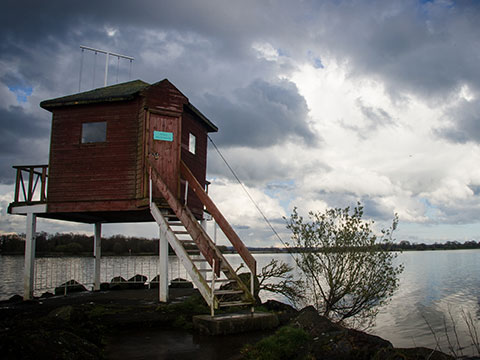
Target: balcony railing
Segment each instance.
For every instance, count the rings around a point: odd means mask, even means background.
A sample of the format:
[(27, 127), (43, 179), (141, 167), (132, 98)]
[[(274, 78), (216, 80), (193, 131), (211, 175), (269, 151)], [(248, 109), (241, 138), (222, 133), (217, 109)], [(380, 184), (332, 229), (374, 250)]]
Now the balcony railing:
[(17, 170), (16, 179), (14, 201), (14, 205), (29, 205), (45, 203), (47, 202), (46, 194), (48, 173), (47, 175), (48, 165), (27, 165), (25, 166), (12, 166)]

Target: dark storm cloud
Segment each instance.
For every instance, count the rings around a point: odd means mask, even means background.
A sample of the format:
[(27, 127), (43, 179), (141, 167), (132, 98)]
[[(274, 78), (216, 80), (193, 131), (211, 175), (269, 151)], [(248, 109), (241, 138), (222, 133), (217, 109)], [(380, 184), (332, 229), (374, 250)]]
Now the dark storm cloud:
[(317, 41), (327, 47), (332, 55), (341, 62), (348, 62), (351, 76), (374, 76), (383, 82), (391, 95), (396, 96), (412, 93), (434, 101), (447, 97), (463, 82), (474, 84), (475, 88), (480, 88), (480, 72), (478, 68), (480, 28), (478, 24), (480, 13), (480, 3), (473, 1), (450, 2), (446, 1), (435, 1), (424, 3), (412, 0), (402, 2), (380, 1), (360, 2), (350, 1), (321, 3), (318, 10)]
[(45, 164), (48, 162), (46, 144), (43, 139), (49, 136), (49, 124), (48, 120), (35, 117), (30, 114), (25, 113), (21, 107), (13, 106), (8, 110), (0, 109), (0, 138), (2, 139), (0, 143), (0, 183), (7, 184), (13, 183), (15, 176), (15, 172), (12, 168), (13, 165), (38, 164)]
[(447, 127), (440, 128), (435, 131), (436, 134), (447, 139), (452, 142), (457, 143), (476, 142), (476, 143), (480, 142), (480, 100), (469, 102), (464, 100), (457, 106), (447, 111), (447, 116), (450, 120), (452, 124)]
[(217, 143), (224, 146), (242, 146), (258, 148), (268, 147), (289, 141), (302, 142), (308, 145), (314, 145), (317, 141), (317, 137), (308, 124), (308, 108), (304, 98), (299, 93), (295, 84), (285, 80), (274, 84), (258, 79), (245, 88), (238, 89), (233, 93), (236, 100), (232, 101), (225, 97), (213, 95), (206, 95), (203, 107), (208, 114), (217, 121), (217, 124), (222, 131), (214, 137)]

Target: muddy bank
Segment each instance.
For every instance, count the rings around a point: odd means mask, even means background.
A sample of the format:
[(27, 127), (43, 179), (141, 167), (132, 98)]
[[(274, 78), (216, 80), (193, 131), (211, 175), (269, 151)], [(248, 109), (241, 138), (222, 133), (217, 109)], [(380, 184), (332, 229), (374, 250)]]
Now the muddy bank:
[(158, 304), (158, 290), (147, 289), (82, 293), (24, 302), (20, 300), (0, 303), (0, 353), (3, 359), (35, 359), (44, 358), (67, 359), (308, 359), (452, 359), (447, 355), (428, 349), (396, 349), (386, 340), (361, 332), (344, 328), (322, 317), (310, 306), (298, 312), (286, 305), (273, 301), (262, 304), (256, 311), (276, 312), (282, 327), (275, 330), (214, 337), (200, 336), (193, 331), (192, 316), (199, 314), (209, 314), (209, 309), (195, 289), (171, 289), (169, 304)]

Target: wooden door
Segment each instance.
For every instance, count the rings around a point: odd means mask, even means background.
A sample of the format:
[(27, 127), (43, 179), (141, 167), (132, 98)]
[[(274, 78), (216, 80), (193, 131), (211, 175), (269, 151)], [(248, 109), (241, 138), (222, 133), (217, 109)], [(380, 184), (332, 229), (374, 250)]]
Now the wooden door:
[[(155, 165), (156, 168), (163, 180), (167, 185), (170, 191), (178, 197), (180, 188), (180, 172), (179, 174), (181, 137), (180, 130), (180, 117), (150, 113), (149, 120), (148, 147), (149, 148), (148, 155)], [(160, 193), (153, 188), (153, 199), (161, 198)]]

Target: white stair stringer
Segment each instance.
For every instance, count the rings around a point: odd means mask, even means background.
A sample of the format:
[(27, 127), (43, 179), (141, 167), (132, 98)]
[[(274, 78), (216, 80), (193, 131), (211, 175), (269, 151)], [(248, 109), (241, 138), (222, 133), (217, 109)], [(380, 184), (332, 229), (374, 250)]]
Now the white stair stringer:
[(198, 289), (200, 293), (209, 306), (213, 306), (214, 308), (218, 308), (218, 302), (216, 298), (211, 296), (211, 288), (201, 273), (197, 268), (180, 241), (170, 228), (164, 217), (154, 202), (152, 202), (150, 206), (151, 213), (159, 226), (160, 227), (161, 235), (165, 237), (189, 275), (191, 279)]

